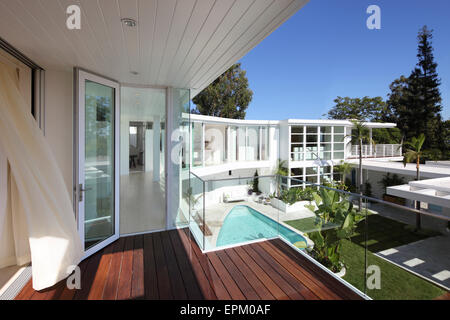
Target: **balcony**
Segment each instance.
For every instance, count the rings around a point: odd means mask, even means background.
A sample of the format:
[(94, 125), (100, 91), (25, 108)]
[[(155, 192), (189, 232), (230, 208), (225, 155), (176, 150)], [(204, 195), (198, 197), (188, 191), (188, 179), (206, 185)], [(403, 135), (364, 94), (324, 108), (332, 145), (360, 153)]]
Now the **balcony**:
[(319, 300), (325, 299), (332, 300), (352, 299), (361, 300), (360, 296), (305, 258), (296, 254), (293, 249), (280, 240), (272, 240), (206, 253), (202, 252), (187, 229), (175, 230), (121, 238), (106, 248), (83, 261), (80, 265), (81, 273), (81, 290), (68, 289), (63, 281), (51, 288), (40, 292), (33, 290), (29, 280), (15, 300), (99, 300), (166, 299), (251, 300), (302, 300), (306, 299)]
[[(448, 249), (448, 236), (444, 231), (448, 217), (351, 193), (329, 187), (311, 183), (293, 178), (270, 175), (253, 177), (203, 179), (191, 173), (190, 186), (190, 230), (200, 249), (207, 254), (239, 247), (274, 241), (286, 244), (296, 256), (309, 261), (342, 284), (348, 284), (359, 296), (382, 300), (399, 299), (434, 299), (445, 296), (450, 287), (450, 279), (447, 274), (449, 263), (446, 253)], [(414, 230), (414, 222), (418, 213), (422, 216), (424, 230)], [(291, 182), (284, 185), (301, 185), (304, 187), (288, 188), (283, 185), (282, 180)], [(371, 276), (374, 271), (380, 276), (376, 282)]]
[[(402, 157), (402, 144), (377, 144), (375, 145), (362, 145), (362, 158), (381, 158), (398, 157)], [(359, 145), (351, 145), (351, 154), (348, 158), (351, 159), (359, 158)]]

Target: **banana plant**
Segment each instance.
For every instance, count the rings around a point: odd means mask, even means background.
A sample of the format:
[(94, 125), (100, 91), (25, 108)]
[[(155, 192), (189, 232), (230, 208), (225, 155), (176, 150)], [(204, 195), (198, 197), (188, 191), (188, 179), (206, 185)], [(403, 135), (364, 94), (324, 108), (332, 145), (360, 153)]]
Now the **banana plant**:
[(348, 239), (353, 235), (358, 223), (365, 219), (366, 211), (362, 211), (356, 210), (348, 199), (337, 191), (321, 188), (318, 192), (314, 192), (313, 195), (316, 206), (312, 204), (304, 206), (315, 213), (315, 231), (306, 234), (314, 243), (314, 247), (311, 253), (316, 260), (334, 272), (339, 272), (345, 264), (341, 259), (342, 239)]

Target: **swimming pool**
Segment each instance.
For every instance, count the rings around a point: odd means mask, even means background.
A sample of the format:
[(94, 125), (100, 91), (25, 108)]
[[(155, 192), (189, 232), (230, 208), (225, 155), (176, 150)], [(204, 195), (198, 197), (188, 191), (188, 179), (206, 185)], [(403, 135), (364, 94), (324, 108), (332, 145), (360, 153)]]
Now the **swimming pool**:
[(225, 219), (218, 236), (216, 243), (216, 247), (246, 242), (259, 239), (269, 238), (273, 238), (279, 235), (293, 244), (300, 241), (308, 242), (305, 238), (299, 234), (282, 225), (252, 208), (244, 205), (239, 205), (232, 208)]

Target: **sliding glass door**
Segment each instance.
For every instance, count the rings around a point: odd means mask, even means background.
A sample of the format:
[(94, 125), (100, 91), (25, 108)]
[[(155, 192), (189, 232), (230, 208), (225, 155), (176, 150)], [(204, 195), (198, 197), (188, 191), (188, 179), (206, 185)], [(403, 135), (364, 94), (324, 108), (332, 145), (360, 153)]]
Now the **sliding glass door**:
[(119, 87), (118, 83), (106, 79), (83, 71), (78, 71), (78, 183), (77, 190), (78, 212), (78, 223), (80, 235), (83, 241), (85, 250), (87, 256), (99, 250), (119, 237), (118, 220), (119, 209), (118, 204), (118, 158), (118, 130), (115, 119), (118, 119), (119, 105), (118, 95)]

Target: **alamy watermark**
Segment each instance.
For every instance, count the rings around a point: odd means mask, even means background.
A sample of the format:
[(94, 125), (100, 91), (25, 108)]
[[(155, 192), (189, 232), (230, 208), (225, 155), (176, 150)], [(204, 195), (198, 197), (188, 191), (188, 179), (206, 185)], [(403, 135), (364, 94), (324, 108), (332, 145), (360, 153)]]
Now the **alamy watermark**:
[(378, 30), (381, 29), (381, 10), (379, 6), (377, 5), (371, 5), (367, 8), (366, 13), (371, 15), (366, 19), (366, 25), (369, 30), (374, 30), (374, 29)]
[(75, 289), (80, 290), (81, 288), (81, 270), (79, 266), (69, 266), (67, 269), (67, 273), (71, 275), (67, 278), (66, 283), (67, 288), (71, 290)]
[(375, 265), (370, 265), (367, 267), (366, 274), (366, 288), (372, 290), (377, 289), (377, 290), (381, 289), (381, 271), (379, 266)]
[(81, 28), (81, 10), (79, 6), (77, 5), (71, 5), (67, 7), (66, 12), (68, 16), (66, 20), (66, 25), (69, 30), (80, 30)]

